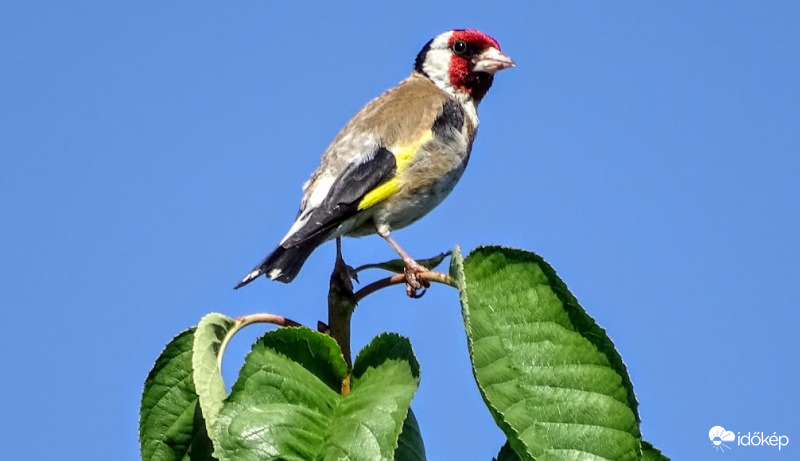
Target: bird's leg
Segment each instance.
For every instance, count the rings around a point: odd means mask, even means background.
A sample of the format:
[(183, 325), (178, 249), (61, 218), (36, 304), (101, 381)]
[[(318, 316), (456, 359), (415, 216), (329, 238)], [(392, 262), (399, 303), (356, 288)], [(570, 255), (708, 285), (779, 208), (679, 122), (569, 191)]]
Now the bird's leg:
[(422, 296), (425, 292), (417, 293), (422, 287), (426, 289), (430, 287), (430, 282), (418, 277), (419, 274), (428, 271), (428, 269), (419, 264), (411, 257), (404, 250), (390, 235), (388, 229), (379, 226), (378, 232), (394, 249), (405, 263), (406, 291), (409, 297), (418, 298)]

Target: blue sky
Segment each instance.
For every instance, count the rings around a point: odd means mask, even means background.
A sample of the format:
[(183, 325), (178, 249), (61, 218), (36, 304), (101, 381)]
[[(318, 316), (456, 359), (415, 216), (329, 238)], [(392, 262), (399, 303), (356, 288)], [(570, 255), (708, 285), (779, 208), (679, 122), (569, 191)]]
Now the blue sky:
[[(0, 410), (5, 459), (138, 459), (137, 414), (143, 380), (166, 341), (211, 310), (234, 316), (262, 311), (284, 314), (309, 326), (325, 316), (325, 292), (334, 252), (332, 243), (319, 249), (292, 285), (258, 282), (236, 292), (231, 287), (282, 238), (297, 210), (301, 188), (330, 140), (361, 105), (408, 75), (418, 49), (431, 37), (450, 28), (475, 27), (492, 34), (519, 66), (500, 74), (480, 110), (482, 123), (467, 173), (451, 196), (423, 221), (394, 235), (414, 256), (427, 257), (459, 244), (466, 250), (494, 243), (536, 250), (554, 266), (584, 306), (609, 333), (627, 363), (639, 401), (644, 436), (675, 459), (796, 459), (800, 433), (800, 398), (798, 394), (800, 242), (800, 6), (792, 2), (577, 2), (506, 4), (479, 2), (331, 5), (258, 2), (138, 2), (134, 3), (6, 1), (0, 7), (0, 297), (5, 327), (0, 343), (5, 355)], [(409, 335), (422, 365), (422, 382), (414, 402), (430, 460), (489, 460), (503, 443), (472, 381), (456, 292), (436, 286), (421, 301), (407, 300), (399, 287), (374, 296), (360, 306), (354, 318), (354, 350), (384, 330)], [(791, 444), (785, 449), (734, 447), (725, 454), (715, 453), (706, 434), (716, 424), (736, 432), (759, 431), (789, 435)], [(344, 241), (345, 257), (353, 265), (394, 257), (391, 249), (378, 237)], [(255, 325), (236, 338), (226, 358), (226, 377), (231, 383), (251, 342), (265, 330)]]

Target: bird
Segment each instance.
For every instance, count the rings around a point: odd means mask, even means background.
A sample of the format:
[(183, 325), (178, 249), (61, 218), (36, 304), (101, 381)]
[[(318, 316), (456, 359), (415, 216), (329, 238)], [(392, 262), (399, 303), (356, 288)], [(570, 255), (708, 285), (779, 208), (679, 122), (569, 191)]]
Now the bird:
[(337, 240), (337, 265), (341, 260), (341, 236), (358, 237), (377, 234), (388, 242), (405, 263), (405, 278), (409, 295), (414, 296), (421, 285), (418, 274), (428, 271), (407, 254), (391, 235), (392, 231), (406, 227), (426, 215), (449, 195), (466, 169), (479, 123), (477, 108), (492, 85), (496, 72), (515, 66), (514, 60), (502, 53), (497, 40), (477, 29), (456, 29), (443, 32), (426, 43), (416, 57), (411, 74), (397, 85), (366, 104), (342, 129), (323, 153), (320, 164), (303, 186), (303, 194), (299, 211), (293, 224), (273, 252), (267, 256), (234, 287), (241, 288), (262, 275), (272, 280), (288, 283), (295, 278), (312, 252), (326, 241)]

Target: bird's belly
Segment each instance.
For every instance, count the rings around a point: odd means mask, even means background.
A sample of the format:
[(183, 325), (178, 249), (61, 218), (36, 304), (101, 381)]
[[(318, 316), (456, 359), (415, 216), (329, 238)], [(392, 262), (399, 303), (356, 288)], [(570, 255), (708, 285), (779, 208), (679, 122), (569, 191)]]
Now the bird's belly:
[(408, 226), (426, 215), (443, 201), (454, 188), (463, 173), (465, 164), (461, 164), (443, 175), (418, 182), (414, 187), (406, 186), (396, 194), (375, 207), (375, 211), (370, 222), (365, 224), (373, 226), (385, 224), (392, 229), (398, 229)]

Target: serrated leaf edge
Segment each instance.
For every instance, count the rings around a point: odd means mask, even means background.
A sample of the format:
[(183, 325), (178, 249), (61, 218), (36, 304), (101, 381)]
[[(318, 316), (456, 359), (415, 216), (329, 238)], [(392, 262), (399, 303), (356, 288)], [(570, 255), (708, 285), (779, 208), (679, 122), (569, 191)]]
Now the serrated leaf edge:
[(474, 379), (485, 405), (490, 409), (490, 413), (495, 421), (501, 428), (515, 452), (521, 457), (517, 448), (514, 448), (515, 441), (518, 447), (524, 448), (524, 453), (529, 461), (535, 461), (529, 447), (521, 438), (519, 433), (505, 420), (502, 414), (489, 401), (482, 386), (478, 380), (472, 360), (474, 352), (468, 309), (469, 303), (466, 287), (466, 282), (463, 264), (464, 260), (460, 250), (460, 246), (456, 245), (451, 256), (450, 274), (455, 282), (455, 285), (459, 292), (459, 298), (461, 303), (462, 317), (467, 334), (467, 342), (470, 359), (470, 366)]

